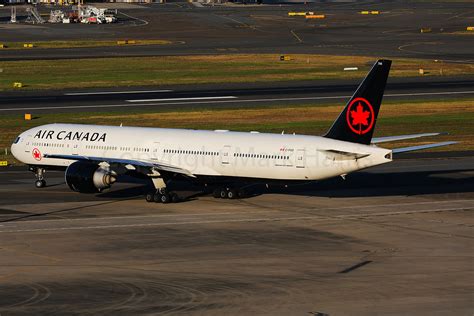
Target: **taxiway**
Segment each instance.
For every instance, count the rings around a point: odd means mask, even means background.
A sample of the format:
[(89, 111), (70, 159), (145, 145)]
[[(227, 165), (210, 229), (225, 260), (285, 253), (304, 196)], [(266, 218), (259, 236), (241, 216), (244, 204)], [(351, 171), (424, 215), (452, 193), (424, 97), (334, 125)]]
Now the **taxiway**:
[(0, 311), (2, 315), (53, 314), (123, 314), (184, 313), (194, 315), (250, 314), (269, 315), (303, 315), (320, 313), (332, 315), (411, 314), (423, 315), (444, 314), (469, 315), (474, 311), (472, 273), (474, 190), (474, 157), (467, 157), (406, 159), (350, 175), (346, 181), (338, 179), (292, 188), (256, 188), (254, 197), (240, 200), (222, 200), (203, 195), (195, 188), (186, 188), (181, 194), (190, 197), (187, 201), (175, 204), (146, 203), (141, 194), (147, 189), (140, 183), (120, 183), (109, 192), (97, 195), (83, 195), (72, 192), (64, 185), (62, 173), (48, 173), (48, 187), (41, 190), (34, 189), (32, 174), (17, 168), (0, 172), (0, 293)]
[[(194, 107), (212, 108), (239, 107), (250, 107), (266, 105), (299, 105), (338, 102), (342, 104), (353, 94), (359, 83), (359, 79), (339, 81), (310, 81), (283, 83), (274, 82), (266, 83), (187, 85), (159, 87), (141, 87), (117, 89), (99, 89), (52, 91), (16, 91), (3, 93), (0, 97), (0, 113), (7, 115), (28, 111), (36, 113), (63, 112), (79, 112), (95, 110), (116, 110), (129, 108), (135, 110), (164, 110)], [(474, 95), (474, 79), (470, 76), (460, 77), (433, 78), (427, 77), (404, 79), (393, 78), (389, 80), (384, 98), (386, 100), (421, 99), (425, 100), (441, 98), (453, 99), (470, 97)]]

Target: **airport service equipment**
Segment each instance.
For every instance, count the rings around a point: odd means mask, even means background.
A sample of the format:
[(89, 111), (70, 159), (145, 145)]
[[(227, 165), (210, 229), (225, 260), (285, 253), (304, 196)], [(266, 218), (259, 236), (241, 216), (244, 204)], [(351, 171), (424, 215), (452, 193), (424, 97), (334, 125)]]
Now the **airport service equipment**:
[(36, 7), (32, 6), (29, 6), (26, 8), (27, 16), (26, 22), (28, 23), (37, 24), (41, 24), (45, 23), (45, 21), (41, 16), (37, 10)]

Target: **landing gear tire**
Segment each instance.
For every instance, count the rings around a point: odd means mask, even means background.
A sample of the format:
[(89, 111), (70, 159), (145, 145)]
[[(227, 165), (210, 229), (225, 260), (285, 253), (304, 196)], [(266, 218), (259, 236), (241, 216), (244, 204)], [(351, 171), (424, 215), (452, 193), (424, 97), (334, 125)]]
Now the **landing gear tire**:
[(236, 199), (242, 197), (243, 195), (242, 191), (238, 189), (216, 188), (213, 192), (213, 196), (214, 198), (231, 199)]
[(164, 203), (176, 203), (180, 201), (180, 200), (179, 196), (175, 193), (167, 193), (163, 194), (158, 192), (151, 192), (146, 194), (145, 198), (147, 202)]
[(44, 188), (46, 185), (46, 181), (44, 180), (36, 180), (35, 183), (35, 187), (38, 188)]
[(230, 199), (234, 199), (238, 198), (238, 191), (234, 189), (231, 189), (227, 191), (227, 198)]
[(156, 203), (160, 203), (161, 201), (161, 194), (159, 193), (155, 193), (153, 196), (153, 201)]
[(174, 203), (178, 203), (180, 200), (179, 196), (175, 193), (171, 193), (170, 196), (171, 202)]
[(147, 193), (145, 197), (146, 201), (150, 203), (150, 202), (154, 202), (154, 194), (150, 192), (151, 193)]
[(171, 200), (171, 198), (169, 194), (162, 194), (160, 198), (160, 202), (165, 204), (170, 202)]
[(223, 199), (227, 198), (227, 190), (225, 188), (221, 188), (223, 189), (220, 189), (219, 193), (219, 197)]

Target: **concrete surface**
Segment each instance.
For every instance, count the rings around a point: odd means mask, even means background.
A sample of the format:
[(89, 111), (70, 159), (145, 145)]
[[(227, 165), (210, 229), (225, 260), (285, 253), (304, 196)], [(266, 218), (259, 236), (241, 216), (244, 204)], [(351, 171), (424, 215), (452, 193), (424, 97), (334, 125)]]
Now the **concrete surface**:
[(118, 183), (110, 192), (97, 195), (82, 195), (69, 191), (63, 182), (62, 173), (48, 173), (48, 187), (41, 190), (33, 188), (33, 175), (18, 169), (3, 169), (0, 174), (0, 314), (5, 315), (54, 315), (77, 314), (115, 315), (164, 314), (215, 315), (473, 315), (473, 259), (474, 161), (472, 157), (441, 159), (430, 158), (402, 160), (348, 176), (347, 180), (338, 179), (292, 188), (255, 188), (255, 197), (239, 200), (217, 200), (190, 189), (179, 194), (194, 197), (185, 202), (165, 205), (145, 202), (141, 194), (145, 189), (142, 185)]
[[(434, 3), (407, 1), (359, 1), (349, 3), (325, 2), (302, 5), (277, 5), (247, 6), (243, 5), (198, 7), (187, 3), (178, 3), (126, 6), (119, 9), (120, 24), (112, 25), (53, 24), (31, 25), (20, 24), (8, 25), (10, 7), (0, 8), (0, 28), (3, 41), (27, 41), (105, 39), (142, 39), (153, 38), (170, 40), (174, 44), (168, 45), (62, 49), (0, 50), (0, 60), (77, 58), (81, 57), (140, 56), (243, 53), (297, 53), (359, 55), (379, 57), (415, 57), (468, 62), (474, 62), (474, 48), (471, 35), (459, 34), (472, 24), (472, 13), (474, 6), (473, 2), (438, 2)], [(288, 11), (311, 11), (326, 15), (326, 19), (309, 21), (302, 17), (288, 17)], [(362, 15), (358, 13), (364, 10), (380, 10), (380, 15)], [(40, 7), (41, 12), (47, 14), (55, 7)], [(19, 21), (25, 18), (25, 12), (18, 8)], [(432, 28), (431, 33), (421, 33), (420, 28)]]

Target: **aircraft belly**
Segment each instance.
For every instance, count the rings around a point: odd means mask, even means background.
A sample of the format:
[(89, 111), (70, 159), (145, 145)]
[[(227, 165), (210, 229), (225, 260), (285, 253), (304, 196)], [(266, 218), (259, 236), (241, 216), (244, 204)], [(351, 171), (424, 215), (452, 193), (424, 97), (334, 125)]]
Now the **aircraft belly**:
[(273, 166), (272, 168), (266, 167), (260, 167), (256, 166), (252, 167), (238, 166), (227, 166), (225, 167), (221, 167), (218, 171), (221, 176), (241, 177), (254, 178), (270, 179), (287, 180), (305, 180), (309, 179), (308, 172), (303, 168), (297, 168), (294, 166)]
[(318, 159), (317, 164), (311, 170), (311, 178), (316, 180), (320, 180), (346, 174), (367, 168), (378, 165), (390, 162), (392, 160), (384, 158), (385, 150), (383, 154), (372, 153), (370, 156), (358, 159), (338, 160), (334, 160), (327, 157), (322, 158)]

